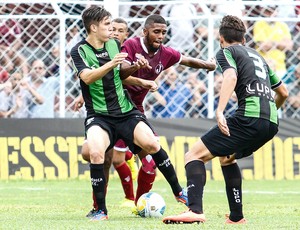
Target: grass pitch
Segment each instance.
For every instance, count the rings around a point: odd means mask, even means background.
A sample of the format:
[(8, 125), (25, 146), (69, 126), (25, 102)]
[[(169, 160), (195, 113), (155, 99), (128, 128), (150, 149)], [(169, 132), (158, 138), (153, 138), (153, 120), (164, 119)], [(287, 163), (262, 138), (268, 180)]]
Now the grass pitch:
[[(224, 225), (225, 218), (224, 216), (228, 211), (227, 203), (223, 181), (207, 181), (204, 196), (204, 209), (207, 220), (205, 224), (171, 225), (164, 225), (160, 219), (143, 218), (132, 215), (130, 208), (120, 208), (120, 204), (124, 197), (122, 188), (118, 178), (112, 178), (109, 183), (107, 199), (107, 205), (109, 213), (109, 220), (100, 222), (89, 222), (85, 216), (92, 206), (90, 181), (81, 180), (53, 181), (0, 181), (0, 229), (119, 229), (150, 230), (159, 229), (258, 229), (300, 229), (300, 181), (243, 181), (243, 187), (244, 191), (243, 195), (244, 213), (245, 217), (249, 222), (245, 225)], [(176, 202), (166, 181), (161, 180), (155, 182), (152, 190), (162, 195), (166, 202), (166, 210), (165, 215), (177, 214), (187, 209), (184, 205)]]

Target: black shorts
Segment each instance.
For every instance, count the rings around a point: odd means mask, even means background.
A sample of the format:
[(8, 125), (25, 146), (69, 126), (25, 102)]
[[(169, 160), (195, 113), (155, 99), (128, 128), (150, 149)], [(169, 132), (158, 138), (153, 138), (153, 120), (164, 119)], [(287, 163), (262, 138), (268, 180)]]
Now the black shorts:
[(125, 114), (120, 117), (114, 117), (103, 115), (98, 114), (94, 116), (86, 118), (85, 123), (85, 133), (91, 127), (95, 125), (99, 126), (103, 129), (107, 131), (109, 136), (110, 141), (110, 145), (107, 150), (111, 149), (114, 145), (118, 139), (123, 139), (126, 144), (133, 153), (136, 154), (141, 151), (141, 148), (133, 143), (133, 133), (136, 126), (141, 120), (148, 125), (151, 129), (154, 133), (154, 131), (151, 125), (148, 121), (143, 113), (136, 109), (134, 109), (129, 112)]
[(248, 117), (236, 117), (234, 116), (227, 119), (227, 124), (229, 128), (230, 136), (227, 136), (222, 133), (217, 125), (204, 134), (201, 139), (212, 155), (217, 156), (226, 156), (231, 155), (235, 153), (235, 158), (238, 159), (246, 157), (250, 155), (257, 150), (276, 135), (278, 131), (278, 125), (269, 121), (265, 119), (261, 119)]

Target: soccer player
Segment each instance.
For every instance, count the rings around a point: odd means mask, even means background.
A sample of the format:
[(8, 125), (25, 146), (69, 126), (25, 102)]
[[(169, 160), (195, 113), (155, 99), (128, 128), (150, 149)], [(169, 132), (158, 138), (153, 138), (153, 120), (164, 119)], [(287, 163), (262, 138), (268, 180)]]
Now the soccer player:
[[(288, 92), (285, 86), (272, 70), (269, 67), (265, 60), (253, 49), (244, 46), (246, 29), (241, 19), (235, 16), (228, 15), (223, 17), (219, 29), (220, 45), (222, 49), (218, 52), (216, 57), (222, 71), (224, 79), (222, 85), (216, 115), (217, 125), (202, 136), (200, 140), (185, 154), (185, 167), (186, 171), (189, 205), (189, 209), (184, 213), (177, 215), (165, 217), (162, 221), (167, 224), (172, 223), (178, 224), (182, 223), (205, 222), (205, 216), (203, 212), (203, 192), (206, 181), (206, 173), (205, 164), (215, 157), (219, 157), (226, 186), (226, 191), (230, 213), (225, 223), (230, 224), (241, 224), (246, 223), (243, 213), (242, 206), (242, 177), (236, 159), (244, 158), (250, 155), (274, 137), (278, 131), (278, 120), (277, 109), (281, 107), (288, 96)], [(234, 90), (238, 98), (238, 107), (234, 115), (226, 119), (224, 116), (224, 110), (233, 92)], [(271, 90), (275, 91), (275, 97), (273, 97)]]
[[(88, 36), (72, 48), (71, 55), (75, 70), (80, 79), (80, 83), (87, 113), (85, 121), (85, 131), (90, 157), (90, 168), (91, 182), (98, 209), (93, 214), (92, 221), (100, 221), (108, 219), (105, 195), (106, 180), (104, 175), (103, 164), (106, 151), (112, 148), (115, 142), (121, 137), (133, 152), (137, 153), (142, 149), (153, 155), (157, 166), (167, 180), (171, 187), (173, 193), (176, 198), (188, 202), (182, 188), (179, 183), (173, 166), (167, 154), (157, 141), (152, 128), (150, 124), (145, 117), (134, 105), (124, 90), (119, 74), (119, 67), (128, 54), (119, 52), (119, 45), (118, 41), (114, 39), (110, 39), (112, 31), (111, 24), (111, 14), (103, 8), (98, 6), (92, 6), (83, 11), (82, 17), (83, 23)], [(147, 61), (143, 58), (141, 58), (134, 64), (140, 68), (148, 65)]]
[[(136, 164), (132, 153), (127, 146), (123, 146), (123, 142), (117, 141), (113, 149), (110, 150), (105, 154), (104, 171), (107, 183), (109, 178), (109, 170), (112, 162), (120, 178), (125, 196), (125, 198), (121, 205), (121, 206), (126, 207), (130, 207), (134, 206), (134, 197), (133, 180), (137, 177), (138, 169)], [(128, 27), (127, 23), (124, 19), (120, 18), (116, 18), (112, 20), (112, 38), (116, 39), (120, 42), (121, 46), (125, 40), (128, 36)], [(82, 158), (90, 162), (89, 151), (88, 152), (87, 142), (85, 141), (82, 147)], [(76, 100), (75, 106), (78, 110), (82, 106), (84, 102), (81, 94)], [(97, 209), (96, 202), (93, 195), (94, 202), (93, 204), (94, 208), (87, 214), (88, 219), (93, 213)], [(154, 85), (149, 89), (152, 91), (157, 89), (157, 86), (155, 82), (151, 82), (147, 82)]]
[[(216, 66), (214, 59), (207, 61), (182, 55), (180, 52), (170, 47), (163, 46), (163, 42), (167, 33), (167, 24), (165, 20), (161, 15), (154, 14), (147, 17), (144, 24), (143, 33), (143, 37), (137, 37), (126, 40), (120, 50), (128, 54), (121, 66), (120, 75), (124, 78), (131, 75), (142, 79), (155, 80), (162, 71), (176, 64), (179, 64), (199, 69), (201, 68), (212, 72)], [(150, 190), (155, 179), (155, 165), (152, 160), (150, 154), (146, 158), (142, 159), (142, 166), (139, 171), (138, 178), (138, 185), (136, 193), (135, 201), (136, 203), (140, 196)], [(136, 86), (125, 85), (125, 87), (128, 91), (133, 101), (139, 110), (144, 113), (143, 102), (145, 97), (149, 90), (147, 89)], [(144, 58), (149, 61), (150, 68), (140, 68), (135, 64), (140, 58)], [(143, 155), (147, 155), (147, 151), (143, 151)]]

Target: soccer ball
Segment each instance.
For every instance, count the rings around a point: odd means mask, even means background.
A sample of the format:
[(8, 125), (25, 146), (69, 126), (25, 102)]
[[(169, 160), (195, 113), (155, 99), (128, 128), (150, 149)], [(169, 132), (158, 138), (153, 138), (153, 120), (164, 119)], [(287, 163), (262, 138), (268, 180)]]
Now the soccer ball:
[(164, 213), (166, 207), (165, 202), (161, 195), (158, 194), (154, 192), (149, 192), (144, 194), (138, 199), (137, 206), (138, 214), (142, 217), (154, 217), (159, 218), (157, 217), (162, 217)]

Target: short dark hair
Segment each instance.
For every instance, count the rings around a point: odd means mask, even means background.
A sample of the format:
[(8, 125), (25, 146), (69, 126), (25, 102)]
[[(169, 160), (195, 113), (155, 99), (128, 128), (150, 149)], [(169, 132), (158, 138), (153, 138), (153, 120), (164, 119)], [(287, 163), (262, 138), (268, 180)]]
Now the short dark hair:
[(82, 20), (87, 33), (89, 34), (90, 32), (90, 26), (95, 23), (98, 23), (107, 17), (111, 17), (111, 13), (104, 8), (102, 7), (96, 6), (92, 6), (83, 11), (82, 16)]
[(155, 23), (163, 24), (167, 25), (167, 24), (164, 18), (160, 15), (156, 14), (151, 14), (153, 15), (148, 16), (145, 22), (144, 27), (146, 28)]
[(219, 34), (224, 37), (225, 41), (229, 43), (236, 42), (242, 42), (244, 38), (244, 36), (246, 32), (246, 28), (242, 20), (239, 18), (235, 16), (229, 15), (227, 15), (222, 18), (219, 29)]
[(113, 22), (126, 24), (127, 27), (128, 23), (126, 22), (127, 21), (122, 18), (116, 18), (111, 21)]

